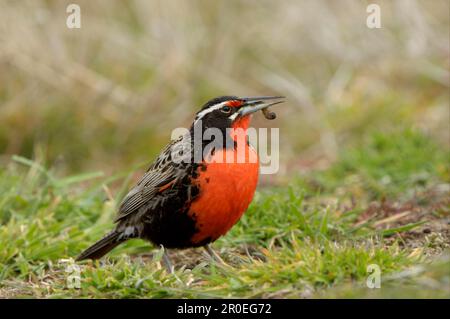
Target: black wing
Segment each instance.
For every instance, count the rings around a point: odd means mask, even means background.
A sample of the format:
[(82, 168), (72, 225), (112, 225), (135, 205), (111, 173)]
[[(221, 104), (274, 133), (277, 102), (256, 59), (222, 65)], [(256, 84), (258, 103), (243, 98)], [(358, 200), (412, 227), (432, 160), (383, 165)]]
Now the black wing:
[(191, 145), (190, 140), (190, 135), (185, 135), (167, 145), (164, 149), (161, 154), (149, 168), (137, 184), (130, 190), (121, 203), (115, 222), (118, 222), (131, 214), (137, 212), (142, 206), (151, 206), (152, 202), (156, 195), (167, 189), (172, 188), (188, 174), (186, 167), (191, 159), (186, 157), (191, 155), (190, 149)]

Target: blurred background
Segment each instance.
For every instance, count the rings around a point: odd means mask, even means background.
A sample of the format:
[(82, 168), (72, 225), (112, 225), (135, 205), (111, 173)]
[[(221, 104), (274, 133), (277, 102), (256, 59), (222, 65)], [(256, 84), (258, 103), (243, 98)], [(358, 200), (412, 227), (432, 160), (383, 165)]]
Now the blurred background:
[[(197, 109), (208, 100), (218, 95), (285, 95), (289, 102), (277, 108), (278, 119), (267, 122), (259, 113), (253, 122), (256, 127), (280, 127), (280, 175), (264, 177), (271, 180), (288, 174), (326, 167), (336, 159), (341, 149), (364, 141), (371, 132), (410, 128), (422, 130), (444, 148), (449, 148), (449, 4), (448, 0), (420, 1), (411, 0), (375, 1), (381, 8), (381, 29), (369, 29), (366, 25), (368, 1), (255, 1), (149, 1), (145, 0), (123, 1), (14, 1), (0, 0), (0, 163), (5, 166), (13, 153), (39, 160), (65, 174), (99, 169), (107, 174), (129, 168), (143, 161), (150, 162), (169, 140), (172, 128), (189, 126)], [(71, 2), (81, 6), (81, 29), (68, 29), (66, 8)]]

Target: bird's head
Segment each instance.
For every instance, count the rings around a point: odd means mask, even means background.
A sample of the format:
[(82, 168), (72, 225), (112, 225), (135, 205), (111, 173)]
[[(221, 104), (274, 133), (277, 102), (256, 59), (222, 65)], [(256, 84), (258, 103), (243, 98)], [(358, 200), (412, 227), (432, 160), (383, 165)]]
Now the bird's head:
[(202, 128), (217, 128), (221, 129), (232, 128), (240, 128), (247, 129), (250, 123), (251, 114), (258, 111), (283, 102), (284, 97), (280, 96), (243, 97), (229, 96), (221, 96), (208, 101), (196, 115), (194, 125), (201, 122)]

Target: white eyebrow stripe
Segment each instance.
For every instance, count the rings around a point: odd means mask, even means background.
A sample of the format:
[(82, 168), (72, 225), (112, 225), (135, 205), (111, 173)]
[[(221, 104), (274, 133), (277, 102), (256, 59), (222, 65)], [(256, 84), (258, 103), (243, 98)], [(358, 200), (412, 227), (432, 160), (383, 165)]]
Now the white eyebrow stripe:
[(239, 111), (237, 111), (230, 116), (229, 117), (230, 120), (233, 121), (236, 119), (239, 114)]
[(229, 101), (225, 101), (208, 108), (198, 113), (195, 121), (194, 124), (199, 120), (201, 119), (207, 114), (214, 111), (219, 109), (227, 103)]

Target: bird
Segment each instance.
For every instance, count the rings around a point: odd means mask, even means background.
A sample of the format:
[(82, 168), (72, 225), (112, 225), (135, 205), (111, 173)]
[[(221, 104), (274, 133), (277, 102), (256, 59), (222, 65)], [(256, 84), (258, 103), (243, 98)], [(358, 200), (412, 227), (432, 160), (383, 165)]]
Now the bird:
[(114, 221), (116, 225), (114, 229), (79, 255), (75, 261), (101, 258), (121, 243), (134, 238), (143, 239), (164, 248), (163, 260), (169, 271), (174, 271), (166, 250), (204, 247), (211, 256), (221, 260), (209, 245), (225, 234), (236, 224), (247, 209), (253, 198), (257, 186), (259, 174), (259, 164), (256, 151), (249, 143), (247, 134), (252, 115), (261, 110), (266, 116), (269, 107), (284, 102), (284, 96), (266, 96), (252, 97), (220, 96), (206, 102), (197, 113), (189, 130), (169, 143), (125, 197), (120, 204)]

